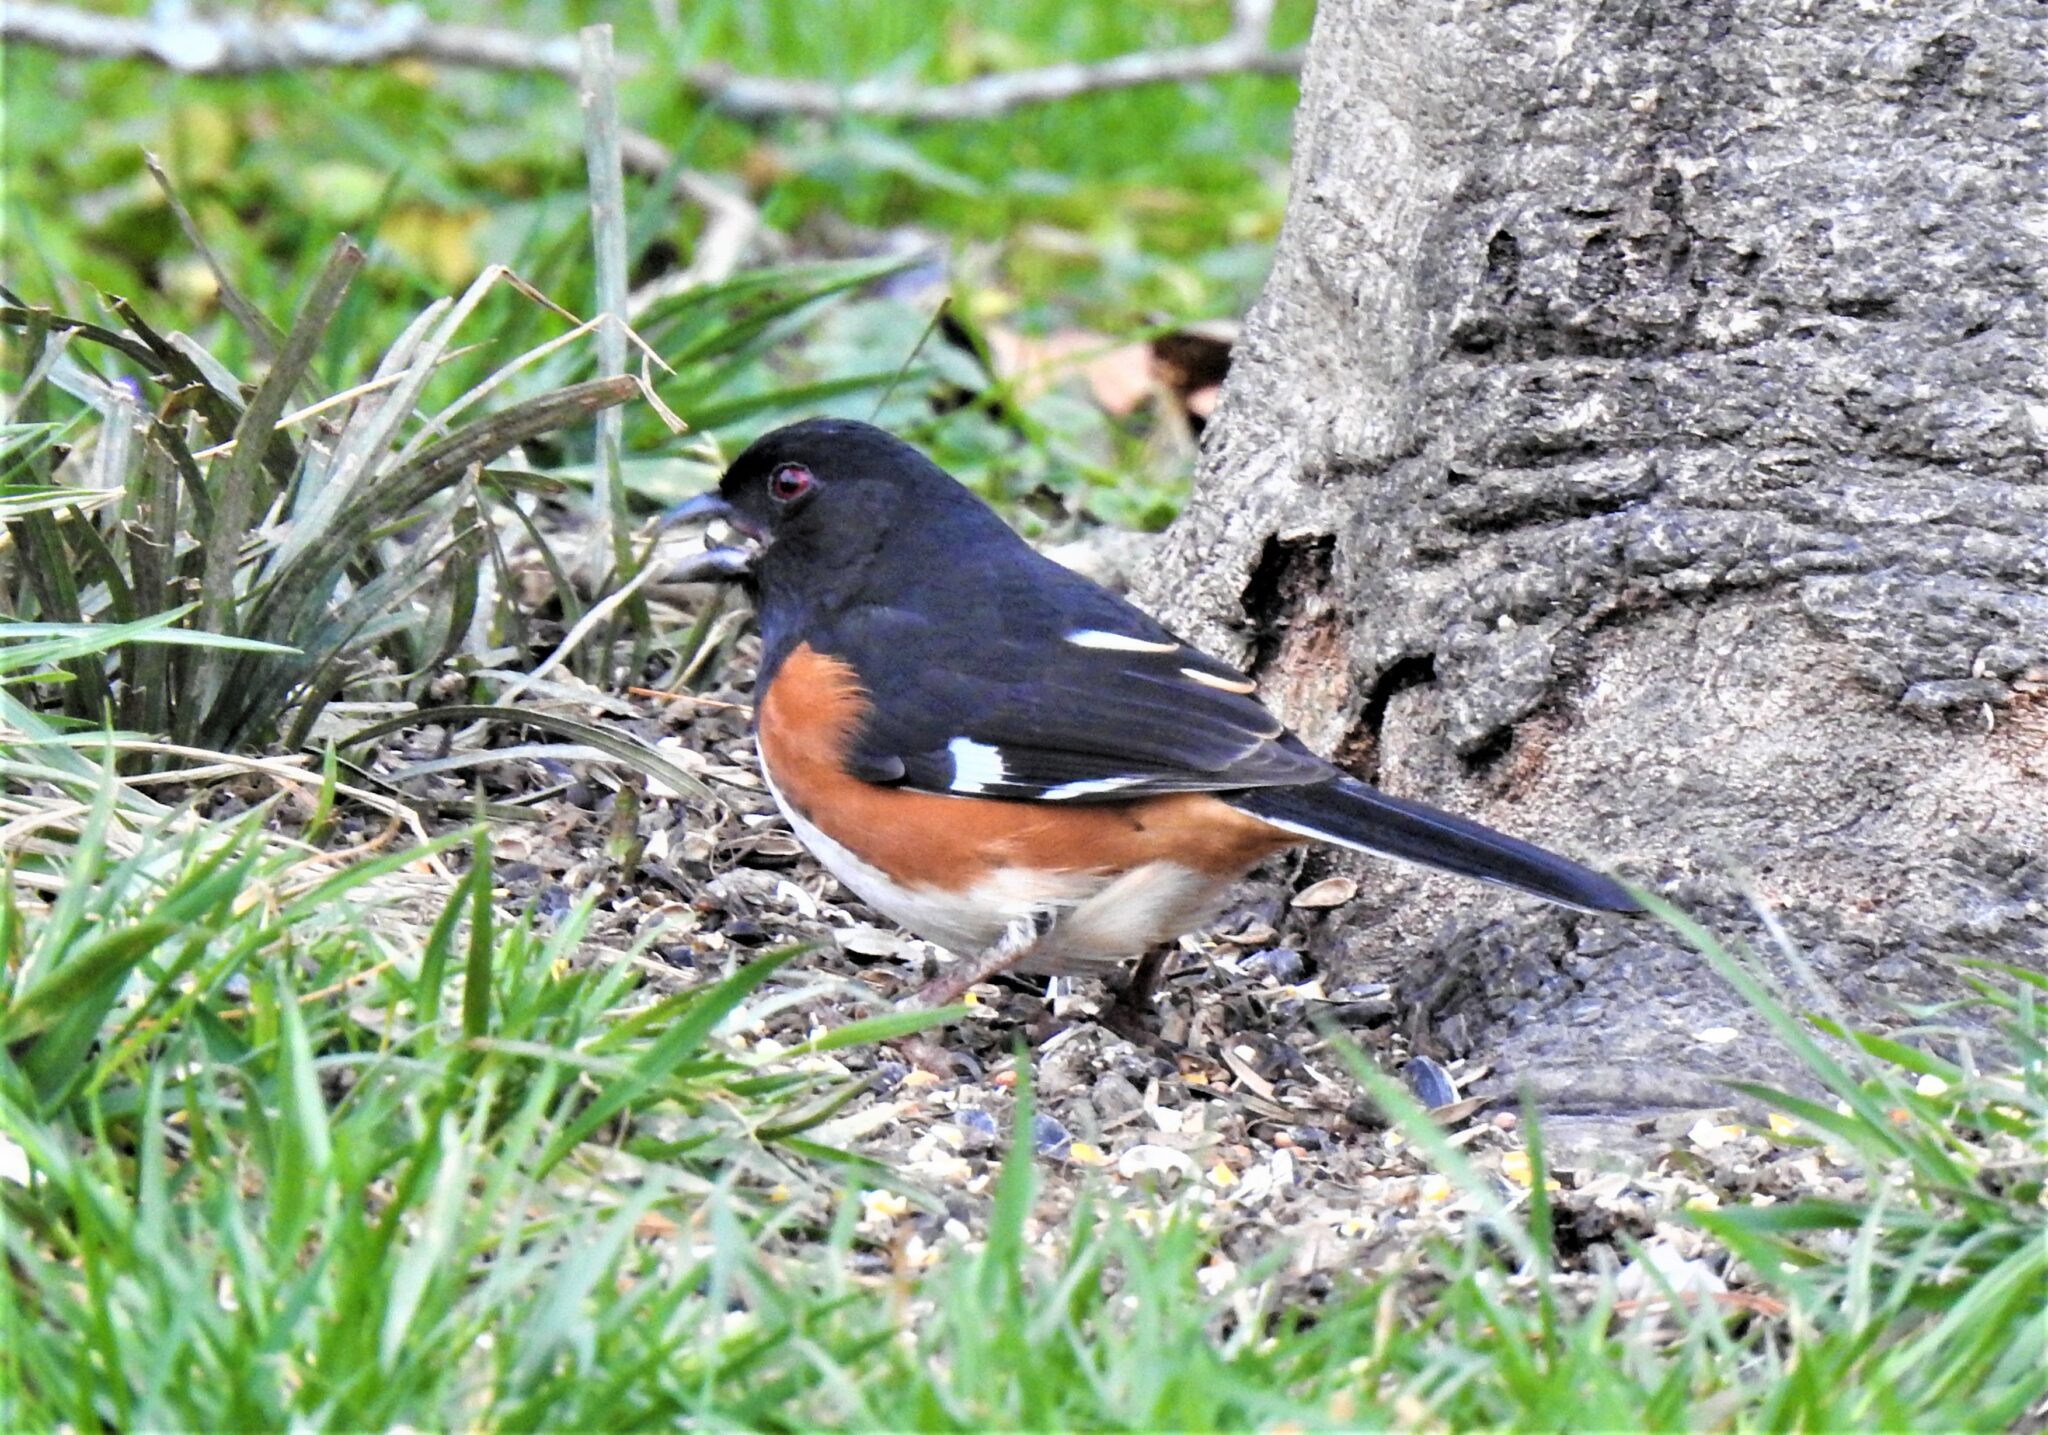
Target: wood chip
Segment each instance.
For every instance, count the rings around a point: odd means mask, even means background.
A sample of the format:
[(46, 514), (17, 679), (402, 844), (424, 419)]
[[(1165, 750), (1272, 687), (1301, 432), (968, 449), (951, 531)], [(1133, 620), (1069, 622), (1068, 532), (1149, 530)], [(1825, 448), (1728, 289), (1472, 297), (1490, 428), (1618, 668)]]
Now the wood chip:
[(1430, 1109), (1429, 1115), (1441, 1125), (1450, 1126), (1462, 1122), (1487, 1104), (1489, 1097), (1468, 1097)]

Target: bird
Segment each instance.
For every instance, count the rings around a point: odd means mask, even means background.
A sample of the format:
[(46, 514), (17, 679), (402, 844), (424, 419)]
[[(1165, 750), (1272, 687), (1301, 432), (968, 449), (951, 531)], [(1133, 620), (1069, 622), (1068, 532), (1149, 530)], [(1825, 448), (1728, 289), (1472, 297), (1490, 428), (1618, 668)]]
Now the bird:
[(669, 524), (721, 521), (738, 541), (709, 545), (681, 576), (739, 581), (752, 597), (761, 644), (753, 727), (764, 782), (796, 836), (844, 886), (889, 920), (961, 958), (917, 994), (920, 1004), (944, 1005), (1001, 971), (1111, 975), (1138, 959), (1127, 993), (1148, 1004), (1164, 949), (1218, 917), (1233, 886), (1266, 857), (1312, 842), (1408, 861), (1590, 912), (1635, 913), (1643, 908), (1622, 882), (1545, 849), (1424, 803), (1384, 793), (1315, 754), (1260, 702), (1250, 677), (1195, 648), (1130, 602), (1038, 552), (975, 493), (910, 444), (866, 422), (814, 417), (766, 432), (729, 463), (716, 487), (670, 510)]

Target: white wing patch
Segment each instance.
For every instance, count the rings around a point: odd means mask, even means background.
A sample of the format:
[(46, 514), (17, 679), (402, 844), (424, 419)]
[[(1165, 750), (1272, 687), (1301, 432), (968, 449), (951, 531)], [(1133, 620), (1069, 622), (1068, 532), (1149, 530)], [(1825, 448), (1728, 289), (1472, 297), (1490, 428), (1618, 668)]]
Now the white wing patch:
[(1041, 794), (1044, 801), (1064, 801), (1117, 791), (1145, 783), (1149, 779), (1142, 777), (1120, 776), (1100, 779), (1078, 780), (1047, 789)]
[(1180, 645), (1173, 643), (1163, 643), (1102, 630), (1090, 629), (1078, 629), (1066, 635), (1066, 641), (1074, 646), (1092, 649), (1152, 653), (1168, 653), (1178, 651)]
[(996, 747), (962, 736), (951, 739), (947, 749), (953, 763), (953, 775), (948, 787), (951, 791), (963, 794), (978, 794), (1005, 783), (1007, 775), (1002, 753)]
[(1247, 679), (1223, 676), (1190, 667), (1183, 667), (1179, 670), (1185, 677), (1211, 688), (1238, 695), (1250, 695), (1256, 691), (1256, 684)]

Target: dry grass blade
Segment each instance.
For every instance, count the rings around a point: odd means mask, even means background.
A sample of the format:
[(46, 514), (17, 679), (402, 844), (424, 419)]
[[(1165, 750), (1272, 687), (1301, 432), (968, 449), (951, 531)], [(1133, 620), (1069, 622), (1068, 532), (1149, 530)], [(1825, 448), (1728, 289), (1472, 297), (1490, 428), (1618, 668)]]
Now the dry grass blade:
[[(205, 765), (208, 769), (225, 769), (266, 778), (294, 795), (310, 808), (313, 804), (312, 788), (319, 786), (320, 774), (308, 770), (309, 759), (301, 756), (274, 758), (245, 757), (196, 746), (138, 738), (98, 734), (38, 737), (25, 734), (9, 735), (9, 745), (142, 754), (176, 758)], [(411, 808), (404, 803), (365, 789), (339, 784), (335, 790), (386, 815), (410, 822), (422, 842), (428, 839)], [(87, 787), (98, 779), (98, 773), (90, 769), (67, 775), (65, 781)], [(150, 775), (157, 781), (191, 777), (189, 773)], [(204, 820), (195, 816), (194, 821), (205, 826)]]
[(609, 756), (597, 749), (580, 744), (550, 743), (524, 743), (501, 748), (475, 749), (455, 752), (443, 757), (425, 759), (407, 764), (388, 775), (393, 784), (402, 784), (423, 777), (475, 767), (514, 761), (549, 761), (560, 763), (606, 761)]
[[(399, 381), (403, 373), (393, 373), (369, 380), (320, 399), (282, 417), (276, 426), (280, 430), (287, 429), (363, 397), (386, 390)], [(212, 459), (232, 451), (235, 445), (231, 441), (203, 449), (192, 455), (196, 459)], [(442, 356), (440, 362), (445, 365), (475, 352), (481, 345), (467, 345), (450, 351)]]
[(330, 454), (309, 453), (291, 504), (290, 523), (280, 543), (264, 568), (267, 582), (291, 567), (309, 549), (324, 542), (336, 514), (343, 512), (379, 450), (378, 436), (388, 436), (412, 409), (419, 390), (434, 365), (415, 363), (430, 331), (448, 312), (454, 302), (444, 297), (428, 305), (405, 328), (381, 357), (369, 385), (385, 397), (378, 404), (357, 406), (346, 420)]
[[(599, 328), (602, 318), (577, 322), (575, 327), (522, 353), (498, 368), (427, 421), (400, 449), (396, 462), (401, 465), (410, 462), (422, 450), (448, 432), (454, 419), (486, 398), (514, 377), (550, 355)], [(470, 352), (468, 347), (455, 353)]]
[(469, 704), (438, 706), (429, 711), (407, 714), (374, 723), (351, 734), (341, 745), (354, 747), (423, 722), (507, 724), (529, 726), (598, 750), (615, 761), (657, 780), (679, 796), (688, 795), (715, 802), (720, 800), (706, 784), (682, 770), (645, 743), (605, 727), (545, 711)]
[[(626, 345), (624, 329), (627, 298), (627, 233), (612, 27), (601, 23), (580, 31), (580, 86), (596, 279), (596, 301), (601, 324), (596, 338), (600, 377), (612, 377), (624, 373)], [(593, 545), (622, 574), (629, 564), (628, 517), (617, 475), (624, 429), (619, 414), (611, 411), (598, 417), (598, 450), (594, 467), (595, 502)]]
[(662, 570), (646, 565), (629, 581), (612, 592), (580, 618), (546, 660), (516, 681), (500, 698), (500, 703), (509, 704), (535, 683), (544, 679), (567, 659), (588, 636), (591, 631), (622, 605), (632, 600), (648, 582), (661, 574)]
[[(379, 404), (363, 412), (350, 425), (337, 452), (333, 483), (346, 489), (377, 455), (387, 452), (402, 424), (413, 415), (421, 394), (444, 353), (453, 345), (454, 337), (490, 292), (512, 274), (503, 264), (488, 266), (453, 304), (440, 300), (428, 310), (435, 322), (409, 358), (407, 376)], [(407, 337), (419, 332), (417, 325)]]

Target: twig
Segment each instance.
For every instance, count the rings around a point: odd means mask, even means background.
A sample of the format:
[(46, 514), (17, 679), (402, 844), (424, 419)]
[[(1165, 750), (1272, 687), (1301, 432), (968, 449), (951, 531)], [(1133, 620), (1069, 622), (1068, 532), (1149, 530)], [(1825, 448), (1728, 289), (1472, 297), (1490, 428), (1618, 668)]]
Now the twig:
[[(280, 418), (272, 431), (281, 431), (362, 397), (385, 390), (406, 378), (407, 374), (402, 371), (362, 383), (329, 396)], [(197, 461), (225, 455), (235, 449), (235, 440), (230, 440), (193, 452), (190, 456)], [(483, 345), (474, 344), (451, 349), (436, 361), (438, 366), (478, 351)]]
[(824, 119), (847, 115), (928, 122), (988, 120), (1024, 107), (1102, 92), (1241, 74), (1295, 74), (1301, 69), (1303, 51), (1268, 49), (1265, 38), (1273, 0), (1241, 0), (1233, 6), (1232, 30), (1215, 42), (1152, 52), (1136, 52), (1093, 63), (1068, 63), (990, 75), (949, 85), (919, 88), (888, 79), (870, 79), (841, 89), (831, 83), (723, 74), (721, 85), (703, 85), (710, 72), (686, 77), (706, 102), (741, 120), (761, 120), (793, 115)]
[[(317, 775), (306, 771), (306, 757), (289, 756), (273, 759), (242, 757), (202, 748), (141, 738), (109, 737), (95, 740), (95, 748), (103, 745), (108, 752), (126, 752), (191, 759), (206, 764), (207, 769), (225, 768), (267, 778), (294, 795), (308, 808), (315, 804), (304, 783), (318, 783)], [(405, 804), (355, 786), (337, 783), (334, 790), (408, 825), (421, 845), (431, 840), (415, 812)], [(426, 859), (434, 872), (452, 881), (452, 876), (437, 857)], [(10, 741), (24, 741), (19, 734), (10, 734)]]
[[(105, 16), (67, 6), (11, 1), (0, 9), (0, 39), (86, 58), (136, 58), (192, 75), (222, 76), (329, 67), (363, 67), (405, 58), (453, 66), (549, 74), (574, 83), (579, 75), (579, 44), (570, 38), (543, 38), (491, 27), (435, 24), (413, 3), (367, 10), (357, 23), (303, 16), (259, 19), (247, 14), (195, 15), (180, 6), (158, 8), (178, 13), (147, 19)], [(743, 75), (719, 65), (684, 65), (673, 78), (683, 89), (737, 119), (752, 123), (784, 117), (834, 118), (848, 115), (925, 122), (985, 120), (1028, 106), (1108, 91), (1245, 74), (1292, 74), (1300, 70), (1302, 51), (1269, 49), (1264, 41), (1271, 0), (1239, 0), (1230, 33), (1210, 43), (985, 76), (949, 85), (917, 87), (877, 78), (842, 87), (826, 82)], [(620, 66), (628, 74), (645, 68), (645, 62)]]
[[(298, 1006), (309, 1006), (341, 994), (354, 987), (362, 985), (395, 966), (395, 959), (387, 958), (346, 976), (330, 985), (299, 995), (296, 999)], [(254, 1013), (255, 1007), (244, 1006), (225, 1009), (215, 1014), (219, 1020), (245, 1020)], [(152, 1019), (138, 1025), (138, 1030), (148, 1030), (162, 1024), (161, 1019)]]
[(86, 58), (140, 59), (192, 75), (246, 75), (288, 69), (368, 66), (408, 57), (490, 69), (538, 71), (574, 80), (579, 46), (571, 39), (540, 40), (509, 31), (432, 24), (416, 4), (365, 11), (353, 25), (309, 16), (259, 18), (250, 14), (198, 15), (183, 5), (155, 6), (149, 18), (110, 16), (59, 5), (10, 3), (0, 15), (0, 38)]
[(633, 686), (626, 689), (630, 695), (670, 702), (688, 702), (698, 707), (716, 710), (727, 710), (748, 714), (753, 712), (753, 705), (708, 698), (692, 692), (677, 690), (668, 690)]

